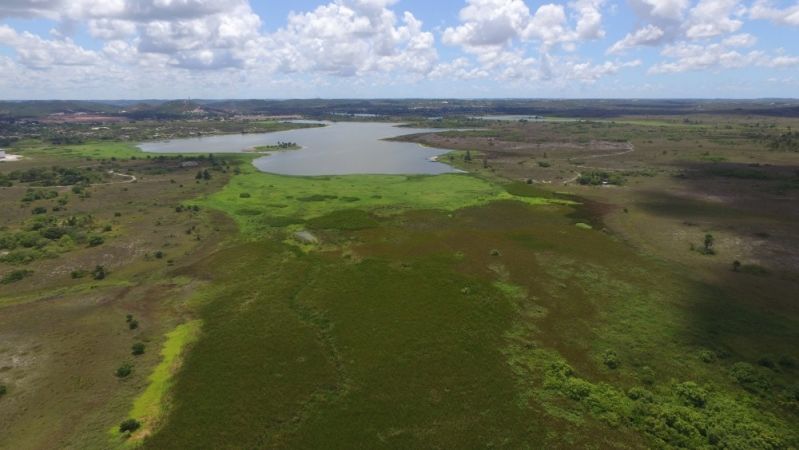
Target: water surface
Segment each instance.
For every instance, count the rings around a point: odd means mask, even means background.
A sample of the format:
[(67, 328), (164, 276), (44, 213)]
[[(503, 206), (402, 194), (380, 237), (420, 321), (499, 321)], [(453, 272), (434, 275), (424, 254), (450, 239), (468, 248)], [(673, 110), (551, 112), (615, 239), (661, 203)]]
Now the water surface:
[(401, 174), (437, 174), (457, 171), (451, 166), (432, 160), (448, 150), (430, 148), (411, 143), (388, 141), (383, 139), (402, 135), (443, 130), (411, 128), (397, 128), (395, 124), (354, 122), (326, 123), (325, 127), (300, 129), (268, 133), (209, 136), (139, 144), (142, 151), (160, 153), (212, 153), (248, 151), (258, 146), (274, 145), (279, 142), (293, 142), (303, 147), (297, 150), (277, 151), (257, 159), (253, 163), (260, 171), (288, 175)]

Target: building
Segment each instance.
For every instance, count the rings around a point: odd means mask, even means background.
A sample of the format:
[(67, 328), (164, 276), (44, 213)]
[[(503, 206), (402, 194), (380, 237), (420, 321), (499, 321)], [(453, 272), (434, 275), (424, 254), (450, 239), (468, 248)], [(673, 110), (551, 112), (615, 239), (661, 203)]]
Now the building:
[(5, 150), (0, 150), (0, 160), (2, 160), (6, 158), (6, 154)]

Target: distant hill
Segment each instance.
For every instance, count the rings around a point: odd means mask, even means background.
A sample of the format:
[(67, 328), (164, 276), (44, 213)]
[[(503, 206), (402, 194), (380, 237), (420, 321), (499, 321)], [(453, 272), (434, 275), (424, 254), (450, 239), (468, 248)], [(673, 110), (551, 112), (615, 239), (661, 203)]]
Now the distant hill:
[(799, 117), (799, 100), (791, 99), (730, 100), (654, 99), (333, 99), (264, 100), (260, 99), (230, 100), (153, 100), (139, 101), (123, 100), (101, 101), (0, 101), (0, 119), (39, 118), (60, 113), (112, 114), (133, 119), (172, 119), (239, 115), (300, 115), (319, 118), (342, 114), (369, 114), (394, 117), (428, 117), (502, 114), (509, 115), (531, 115), (594, 118), (610, 118), (622, 116), (716, 114), (754, 115)]
[(49, 100), (47, 101), (0, 101), (0, 118), (4, 117), (13, 118), (36, 118), (60, 113), (69, 114), (79, 113), (100, 114), (114, 114), (119, 112), (121, 108), (117, 106), (105, 103), (85, 101), (71, 101)]

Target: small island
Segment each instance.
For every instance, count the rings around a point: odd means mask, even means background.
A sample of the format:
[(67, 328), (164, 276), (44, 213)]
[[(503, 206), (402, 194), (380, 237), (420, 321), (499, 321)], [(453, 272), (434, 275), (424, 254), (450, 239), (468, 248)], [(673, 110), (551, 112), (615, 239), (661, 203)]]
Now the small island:
[(301, 146), (296, 143), (292, 142), (286, 142), (278, 141), (278, 143), (274, 145), (266, 145), (253, 147), (253, 151), (259, 152), (270, 151), (295, 150), (302, 148)]

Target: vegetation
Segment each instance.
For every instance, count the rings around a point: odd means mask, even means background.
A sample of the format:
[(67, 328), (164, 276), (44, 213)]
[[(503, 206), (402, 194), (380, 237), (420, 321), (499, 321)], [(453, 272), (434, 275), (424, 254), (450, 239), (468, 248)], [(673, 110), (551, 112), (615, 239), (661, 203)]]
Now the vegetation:
[(0, 284), (9, 284), (17, 282), (29, 277), (34, 273), (30, 270), (14, 270), (3, 275), (0, 279)]
[(132, 374), (133, 368), (132, 364), (126, 362), (121, 365), (116, 369), (115, 374), (117, 378), (126, 378)]
[(141, 426), (140, 422), (135, 419), (128, 419), (124, 421), (119, 425), (119, 433), (132, 433), (138, 430)]
[[(96, 141), (98, 135), (155, 133), (159, 125), (126, 123), (82, 137), (83, 127), (63, 125), (65, 138), (81, 137), (86, 144), (46, 144), (62, 125), (54, 125), (37, 141), (17, 140), (14, 151), (36, 157), (0, 167), (1, 174), (38, 167), (92, 167), (91, 174), (130, 173), (140, 181), (43, 188), (13, 179), (11, 189), (0, 189), (1, 257), (0, 274), (22, 269), (36, 271), (31, 280), (0, 286), (0, 372), (4, 380), (26, 380), (25, 403), (2, 399), (0, 447), (154, 448), (221, 447), (250, 448), (318, 448), (327, 447), (410, 448), (792, 448), (799, 445), (797, 371), (796, 273), (792, 209), (796, 190), (776, 188), (794, 179), (795, 153), (764, 151), (773, 137), (783, 134), (790, 119), (731, 117), (694, 115), (563, 122), (487, 123), (484, 130), (450, 131), (432, 144), (453, 147), (452, 163), (473, 173), (435, 176), (360, 176), (288, 177), (259, 173), (249, 163), (256, 155), (144, 156), (127, 143)], [(163, 122), (165, 132), (226, 127), (221, 120)], [(200, 104), (167, 104), (155, 111), (180, 115)], [(541, 107), (574, 110), (597, 107), (569, 101)], [(625, 182), (617, 189), (594, 189), (617, 174)], [(702, 253), (719, 250), (722, 260), (684, 251), (690, 242)], [(399, 110), (411, 103), (384, 101), (380, 110)], [(490, 164), (465, 164), (465, 151)], [(683, 104), (640, 103), (679, 111)], [(474, 102), (453, 102), (453, 109), (476, 107)], [(535, 102), (507, 101), (522, 109)], [(442, 119), (441, 123), (468, 123), (467, 119)], [(702, 102), (710, 111), (728, 106)], [(51, 386), (69, 385), (53, 397)], [(582, 185), (577, 170), (592, 181)]]

